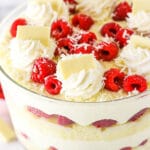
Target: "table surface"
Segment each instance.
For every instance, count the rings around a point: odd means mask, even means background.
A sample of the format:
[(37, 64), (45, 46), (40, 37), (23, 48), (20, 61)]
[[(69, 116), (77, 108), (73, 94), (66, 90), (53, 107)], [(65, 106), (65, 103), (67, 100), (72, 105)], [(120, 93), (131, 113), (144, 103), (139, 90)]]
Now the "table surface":
[(16, 141), (9, 143), (5, 143), (5, 144), (1, 142), (0, 143), (0, 150), (24, 150), (20, 143), (17, 141)]

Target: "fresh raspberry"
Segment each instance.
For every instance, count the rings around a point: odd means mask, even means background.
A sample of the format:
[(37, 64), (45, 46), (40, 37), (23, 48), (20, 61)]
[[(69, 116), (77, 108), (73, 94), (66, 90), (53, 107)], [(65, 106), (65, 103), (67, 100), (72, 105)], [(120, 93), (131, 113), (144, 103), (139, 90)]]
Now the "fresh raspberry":
[(114, 68), (113, 68), (109, 70), (104, 73), (104, 75), (105, 81), (104, 79), (105, 84), (105, 88), (111, 91), (115, 91), (116, 92), (122, 88), (124, 77), (125, 79), (125, 74), (118, 69)]
[(137, 113), (132, 117), (127, 121), (136, 121), (137, 120), (145, 114), (148, 109), (149, 108), (145, 108), (143, 109)]
[(10, 31), (12, 37), (16, 37), (17, 32), (17, 28), (18, 26), (22, 26), (27, 25), (27, 21), (26, 20), (22, 18), (19, 18), (17, 19), (13, 22), (11, 26)]
[(125, 1), (120, 3), (115, 7), (113, 14), (113, 19), (116, 21), (122, 21), (126, 19), (128, 15), (128, 13), (132, 12), (132, 7)]
[(145, 145), (148, 141), (148, 139), (146, 139), (140, 143), (139, 146), (141, 146)]
[(123, 147), (125, 148), (121, 148), (120, 150), (132, 150), (132, 147)]
[(72, 28), (71, 28), (67, 22), (61, 19), (58, 20), (52, 23), (51, 30), (51, 36), (57, 40), (59, 40), (61, 38), (67, 37), (67, 36), (72, 34), (73, 32)]
[(23, 138), (28, 139), (30, 138), (26, 135), (28, 134), (22, 133), (24, 132), (19, 133), (21, 134)]
[(91, 44), (98, 39), (97, 38), (95, 34), (96, 33), (90, 32), (85, 32), (87, 33), (83, 33), (82, 32), (81, 37), (78, 43), (86, 43)]
[(113, 42), (109, 43), (105, 42), (101, 42), (101, 44), (100, 42), (96, 49), (94, 53), (95, 57), (99, 60), (101, 59), (105, 61), (110, 61), (117, 57), (119, 50), (119, 49), (116, 43)]
[(58, 55), (65, 54), (66, 55), (72, 53), (74, 46), (73, 47), (74, 43), (71, 39), (67, 38), (63, 38), (59, 40), (57, 44), (57, 47), (55, 51), (55, 56), (60, 56)]
[(49, 75), (53, 75), (56, 71), (56, 63), (49, 59), (47, 58), (41, 57), (37, 59), (34, 61), (34, 62), (32, 70), (31, 77), (32, 81), (39, 83), (44, 83), (44, 78), (48, 76)]
[(90, 54), (96, 49), (91, 45), (87, 45), (89, 44), (85, 45), (82, 45), (74, 49), (73, 53), (76, 54), (81, 54), (79, 53), (84, 54)]
[(49, 94), (54, 95), (55, 95), (59, 94), (62, 88), (62, 84), (58, 79), (57, 80), (55, 76), (51, 76), (51, 75), (45, 78), (45, 85), (44, 83), (45, 88)]
[(94, 22), (92, 18), (91, 17), (84, 14), (77, 14), (73, 16), (72, 20), (72, 24), (76, 27), (78, 26), (79, 28), (85, 30), (89, 30), (93, 24)]
[(105, 25), (101, 28), (101, 32), (100, 30), (102, 36), (114, 37), (112, 38), (114, 38), (119, 30), (120, 30), (121, 26), (119, 24), (112, 22), (108, 23), (104, 24)]
[(72, 15), (73, 14), (76, 12), (76, 8), (77, 2), (74, 0), (64, 0), (64, 2), (68, 5), (69, 9), (69, 11)]
[(51, 146), (48, 150), (59, 150), (55, 148), (56, 147)]
[(42, 117), (48, 119), (53, 118), (51, 117), (55, 117), (55, 115), (51, 114), (52, 115), (47, 114), (44, 112), (36, 108), (29, 106), (27, 106), (27, 110), (38, 117)]
[(123, 46), (127, 45), (127, 43), (131, 36), (134, 32), (132, 30), (128, 29), (122, 29), (124, 28), (120, 29), (117, 33), (115, 38), (117, 42), (119, 42), (120, 47), (125, 47)]
[(135, 90), (136, 90), (141, 93), (142, 92), (144, 92), (147, 88), (147, 83), (146, 79), (142, 76), (138, 75), (133, 75), (126, 77), (123, 83), (123, 88), (125, 92), (131, 92)]
[(3, 92), (3, 90), (1, 84), (0, 85), (0, 99), (5, 99)]
[(74, 123), (74, 122), (66, 117), (62, 116), (58, 116), (58, 124), (64, 126), (70, 125)]
[(98, 128), (104, 128), (112, 126), (118, 123), (116, 122), (118, 121), (109, 119), (105, 119), (103, 120), (97, 121), (92, 124), (94, 126)]

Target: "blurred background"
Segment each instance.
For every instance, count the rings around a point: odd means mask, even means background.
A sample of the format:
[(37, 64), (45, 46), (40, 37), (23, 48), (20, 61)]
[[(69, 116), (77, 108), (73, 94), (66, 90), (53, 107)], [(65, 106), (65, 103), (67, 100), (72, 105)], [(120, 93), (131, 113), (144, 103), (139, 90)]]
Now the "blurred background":
[(24, 2), (26, 0), (0, 0), (0, 22), (7, 14), (8, 16), (8, 12), (9, 13), (16, 7), (20, 4)]
[[(14, 9), (19, 5), (27, 0), (0, 0), (0, 22), (1, 24), (1, 20), (5, 17)], [(11, 125), (10, 120), (7, 108), (3, 95), (1, 87), (1, 84), (0, 87), (0, 135), (2, 135), (3, 135), (4, 131), (3, 132), (3, 127), (5, 124), (3, 123), (7, 123), (7, 125)], [(2, 137), (0, 136), (0, 150), (23, 150), (23, 148), (17, 140), (15, 140), (11, 142), (6, 143), (4, 142)]]

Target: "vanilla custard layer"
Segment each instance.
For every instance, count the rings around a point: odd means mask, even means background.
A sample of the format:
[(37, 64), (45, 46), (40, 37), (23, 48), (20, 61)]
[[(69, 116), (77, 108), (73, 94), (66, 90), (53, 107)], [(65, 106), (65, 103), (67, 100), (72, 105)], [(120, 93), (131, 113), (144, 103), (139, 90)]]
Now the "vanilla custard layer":
[[(19, 139), (28, 150), (52, 150), (48, 148), (48, 146), (42, 147), (42, 145), (38, 143), (34, 143), (36, 142), (31, 139), (26, 139), (23, 137), (22, 136), (19, 131), (18, 133), (17, 131), (17, 137), (18, 135)], [(95, 145), (95, 147), (91, 146), (89, 146), (93, 144), (93, 142), (91, 143), (87, 142), (71, 141), (73, 142), (69, 141), (65, 143), (67, 143), (70, 146), (71, 143), (74, 147), (73, 147), (74, 149), (73, 150), (83, 150), (85, 147), (87, 150), (90, 150), (90, 148), (95, 148), (93, 149), (97, 148), (95, 149), (98, 150), (101, 148), (96, 146), (98, 145)], [(145, 145), (141, 146), (138, 145), (142, 142), (141, 140), (141, 142), (136, 144), (132, 150), (149, 150), (150, 146), (150, 141), (148, 141)], [(108, 150), (112, 150), (112, 149), (109, 148), (113, 146), (109, 145), (110, 147), (103, 146), (101, 149), (104, 150), (102, 149)], [(114, 149), (113, 150), (120, 150), (120, 148), (124, 148), (122, 147), (116, 146), (112, 148)], [(85, 145), (82, 147), (83, 149), (77, 149), (77, 147), (79, 143), (81, 147), (81, 143), (83, 145)], [(51, 146), (55, 147), (57, 144), (56, 145), (52, 145), (52, 143), (49, 143), (49, 148)], [(128, 146), (129, 146), (129, 141), (128, 143), (127, 141), (128, 144), (122, 144)], [(62, 140), (63, 143), (66, 142)], [(62, 149), (57, 149), (60, 150), (64, 150)], [(96, 143), (95, 141), (94, 144)], [(58, 143), (61, 144), (62, 144), (62, 143)], [(64, 143), (63, 146), (65, 145)], [(72, 149), (72, 147), (70, 148)], [(68, 148), (67, 150), (69, 150)]]

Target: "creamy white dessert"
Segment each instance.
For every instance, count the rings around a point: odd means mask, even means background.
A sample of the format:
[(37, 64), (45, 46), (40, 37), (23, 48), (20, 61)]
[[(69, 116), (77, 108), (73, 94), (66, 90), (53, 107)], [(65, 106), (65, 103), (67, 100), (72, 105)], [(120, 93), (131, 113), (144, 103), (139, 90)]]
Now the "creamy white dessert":
[[(150, 146), (149, 142), (150, 136), (150, 123), (149, 78), (150, 40), (144, 33), (150, 30), (142, 25), (144, 30), (140, 27), (138, 31), (141, 35), (136, 35), (138, 27), (130, 26), (130, 21), (135, 10), (138, 14), (142, 9), (147, 13), (147, 5), (140, 6), (139, 2), (133, 1), (132, 3), (134, 11), (131, 14), (131, 7), (130, 2), (126, 3), (120, 3), (120, 1), (104, 1), (99, 0), (95, 1), (53, 0), (30, 0), (26, 9), (21, 18), (14, 23), (18, 24), (15, 30), (17, 35), (14, 34), (14, 27), (10, 26), (10, 31), (6, 32), (0, 42), (0, 52), (2, 71), (0, 74), (4, 91), (16, 133), (19, 139), (27, 149), (52, 150), (92, 150), (90, 149), (99, 150), (133, 150), (135, 149), (148, 150)], [(124, 20), (116, 20), (113, 23), (107, 20), (113, 20), (114, 15), (118, 15), (118, 11), (122, 11)], [(119, 18), (122, 19), (122, 16), (115, 16)], [(132, 30), (127, 28), (127, 26), (132, 28)]]
[(68, 19), (69, 16), (68, 9), (65, 4), (63, 0), (32, 0), (28, 0), (28, 5), (25, 12), (25, 15), (29, 24), (33, 25), (46, 26), (50, 26), (53, 21), (60, 17), (63, 18)]
[(147, 0), (143, 1), (139, 0), (140, 1), (133, 0), (133, 13), (129, 13), (127, 21), (128, 23), (129, 28), (132, 28), (138, 31), (139, 33), (148, 35), (149, 37), (150, 31), (150, 7), (149, 9), (150, 2)]

